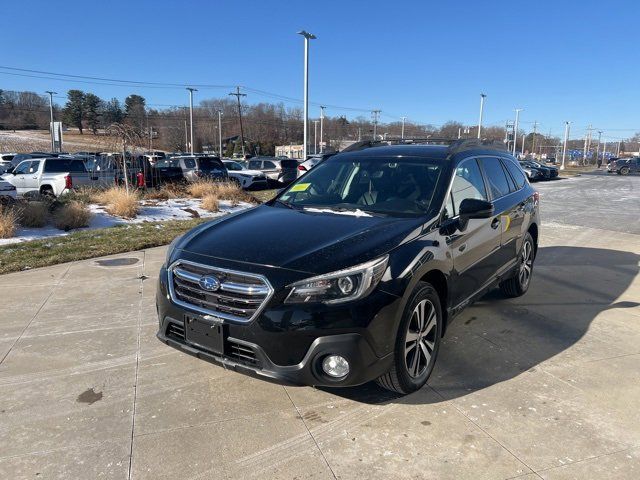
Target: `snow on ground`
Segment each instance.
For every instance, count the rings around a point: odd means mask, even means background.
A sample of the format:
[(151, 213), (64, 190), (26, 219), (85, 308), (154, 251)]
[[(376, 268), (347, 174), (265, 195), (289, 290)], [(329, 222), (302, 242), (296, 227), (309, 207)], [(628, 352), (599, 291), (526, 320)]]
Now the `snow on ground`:
[(229, 201), (219, 201), (220, 212), (213, 213), (201, 208), (200, 200), (194, 199), (171, 199), (166, 201), (144, 200), (140, 202), (140, 209), (137, 217), (133, 219), (125, 219), (108, 214), (101, 205), (91, 204), (90, 209), (94, 215), (88, 227), (65, 232), (50, 225), (42, 228), (19, 228), (15, 237), (0, 240), (0, 246), (33, 240), (63, 236), (76, 231), (97, 229), (109, 227), (121, 224), (134, 224), (146, 222), (161, 222), (173, 220), (186, 220), (199, 217), (212, 218), (248, 208), (251, 204), (241, 203), (235, 206)]

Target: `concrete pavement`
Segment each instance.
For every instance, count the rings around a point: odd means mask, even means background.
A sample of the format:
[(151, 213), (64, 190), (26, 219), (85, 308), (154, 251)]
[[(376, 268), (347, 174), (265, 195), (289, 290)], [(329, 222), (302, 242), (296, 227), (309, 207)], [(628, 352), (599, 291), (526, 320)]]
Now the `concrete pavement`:
[(132, 260), (121, 266), (92, 260), (0, 276), (3, 305), (0, 316), (0, 478), (129, 479), (315, 478), (529, 479), (640, 479), (640, 252), (640, 235), (574, 225), (570, 219), (554, 218), (544, 231), (530, 291), (522, 299), (506, 300), (494, 292), (459, 316), (448, 331), (429, 385), (413, 395), (398, 398), (372, 385), (346, 390), (283, 387), (238, 374), (180, 353), (157, 341), (154, 299), (156, 274), (164, 259), (164, 247), (116, 256)]

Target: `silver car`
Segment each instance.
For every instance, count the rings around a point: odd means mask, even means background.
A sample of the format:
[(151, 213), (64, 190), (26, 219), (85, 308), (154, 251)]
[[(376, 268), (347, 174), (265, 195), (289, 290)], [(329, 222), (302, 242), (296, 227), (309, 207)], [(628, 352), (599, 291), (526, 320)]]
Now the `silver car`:
[(293, 159), (287, 159), (271, 157), (253, 157), (246, 162), (249, 170), (258, 170), (264, 173), (271, 183), (282, 184), (286, 185), (297, 179), (299, 162)]
[(182, 170), (185, 180), (189, 182), (194, 182), (201, 179), (210, 179), (222, 181), (228, 180), (229, 176), (225, 167), (218, 157), (208, 156), (182, 156), (178, 157), (173, 157), (170, 161), (176, 161)]
[(223, 163), (227, 169), (229, 177), (232, 181), (236, 181), (243, 189), (266, 188), (268, 184), (266, 175), (262, 172), (257, 170), (249, 170), (246, 166), (239, 162), (232, 160), (223, 160)]

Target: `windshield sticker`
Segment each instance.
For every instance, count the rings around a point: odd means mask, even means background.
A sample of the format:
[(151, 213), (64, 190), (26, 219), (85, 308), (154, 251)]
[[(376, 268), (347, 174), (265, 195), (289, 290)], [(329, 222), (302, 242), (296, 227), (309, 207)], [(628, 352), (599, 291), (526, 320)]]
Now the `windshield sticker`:
[(303, 192), (307, 190), (309, 188), (310, 184), (311, 183), (300, 183), (295, 185), (294, 185), (291, 187), (290, 192)]

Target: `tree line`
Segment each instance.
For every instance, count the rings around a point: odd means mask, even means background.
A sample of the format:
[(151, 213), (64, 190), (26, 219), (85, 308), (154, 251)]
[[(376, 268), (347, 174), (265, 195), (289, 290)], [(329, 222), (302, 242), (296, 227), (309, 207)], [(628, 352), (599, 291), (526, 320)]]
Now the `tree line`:
[[(135, 129), (141, 139), (141, 145), (171, 151), (189, 151), (189, 109), (184, 107), (151, 108), (144, 97), (136, 94), (128, 95), (122, 103), (116, 98), (105, 100), (90, 92), (73, 89), (68, 91), (64, 105), (54, 105), (54, 119), (63, 121), (65, 127), (76, 129), (82, 134), (104, 135), (112, 124), (123, 124)], [(303, 113), (301, 108), (286, 106), (282, 103), (254, 103), (242, 102), (241, 108), (246, 150), (254, 154), (274, 155), (275, 145), (301, 144), (303, 137)], [(194, 151), (202, 151), (206, 147), (217, 151), (219, 142), (218, 112), (221, 112), (222, 136), (226, 156), (240, 150), (240, 120), (237, 102), (229, 98), (214, 98), (200, 101), (194, 108)], [(0, 91), (0, 129), (49, 129), (49, 98), (32, 92)], [(328, 147), (338, 149), (346, 142), (372, 138), (374, 129), (373, 120), (364, 114), (353, 118), (329, 115), (324, 117), (323, 135)], [(477, 126), (468, 126), (456, 121), (451, 121), (439, 126), (406, 121), (404, 127), (405, 138), (472, 138), (477, 137)], [(561, 139), (551, 135), (529, 133), (525, 138), (525, 152), (560, 144)], [(379, 137), (398, 138), (402, 131), (402, 121), (379, 122), (375, 127)], [(499, 126), (487, 126), (482, 129), (482, 138), (500, 141), (505, 140), (506, 128)], [(314, 132), (320, 133), (319, 125), (314, 130), (314, 118), (310, 118), (310, 142), (313, 153)], [(518, 134), (518, 152), (521, 148), (522, 135), (526, 132), (521, 130)], [(574, 140), (575, 149), (581, 142)]]

